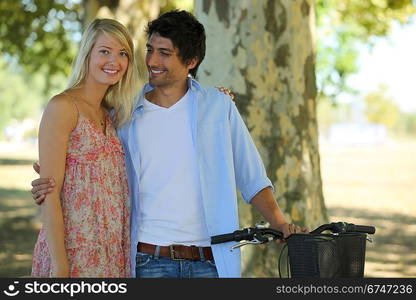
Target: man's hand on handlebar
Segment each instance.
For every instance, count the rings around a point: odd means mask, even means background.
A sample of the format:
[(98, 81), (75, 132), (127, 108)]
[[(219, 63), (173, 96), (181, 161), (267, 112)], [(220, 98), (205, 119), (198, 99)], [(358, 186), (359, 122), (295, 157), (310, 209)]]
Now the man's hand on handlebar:
[[(284, 237), (285, 238), (286, 238), (292, 234), (297, 233), (309, 233), (309, 229), (305, 227), (303, 228), (292, 223), (285, 223), (278, 226), (275, 229), (283, 233)], [(285, 241), (283, 240), (278, 240), (280, 239), (276, 240), (278, 243), (282, 243)]]

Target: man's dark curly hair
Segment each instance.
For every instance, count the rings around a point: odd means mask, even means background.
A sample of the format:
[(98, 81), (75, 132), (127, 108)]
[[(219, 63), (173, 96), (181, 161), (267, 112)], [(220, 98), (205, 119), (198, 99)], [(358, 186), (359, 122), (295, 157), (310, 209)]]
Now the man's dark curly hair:
[(195, 77), (200, 64), (204, 59), (206, 47), (205, 43), (206, 41), (205, 31), (203, 25), (190, 13), (186, 11), (173, 10), (163, 14), (156, 19), (148, 23), (146, 30), (148, 38), (154, 33), (158, 33), (162, 37), (170, 39), (175, 47), (178, 48), (179, 53), (179, 57), (185, 65), (190, 62), (193, 58), (197, 58), (197, 65), (188, 72), (194, 77)]

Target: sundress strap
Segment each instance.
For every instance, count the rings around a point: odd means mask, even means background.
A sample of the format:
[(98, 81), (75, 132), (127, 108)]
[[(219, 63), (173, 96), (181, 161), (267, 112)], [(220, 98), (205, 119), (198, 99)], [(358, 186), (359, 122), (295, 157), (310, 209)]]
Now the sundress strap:
[(79, 115), (80, 117), (80, 112), (75, 100), (76, 100), (76, 97), (72, 95), (68, 94), (65, 90), (65, 92), (61, 93), (68, 96), (74, 101), (72, 101), (76, 108), (77, 112), (77, 122), (78, 124)]

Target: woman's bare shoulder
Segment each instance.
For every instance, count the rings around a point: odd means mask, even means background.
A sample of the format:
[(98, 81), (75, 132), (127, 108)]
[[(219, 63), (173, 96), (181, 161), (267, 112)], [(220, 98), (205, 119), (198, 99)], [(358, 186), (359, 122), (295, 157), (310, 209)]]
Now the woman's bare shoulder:
[(67, 94), (61, 93), (50, 98), (44, 112), (43, 117), (54, 120), (60, 120), (57, 122), (62, 122), (69, 123), (73, 127), (76, 125), (78, 117), (78, 112), (73, 98)]
[(60, 107), (66, 108), (73, 107), (75, 110), (74, 99), (74, 98), (68, 94), (66, 93), (59, 93), (61, 94), (57, 94), (50, 98), (48, 104)]

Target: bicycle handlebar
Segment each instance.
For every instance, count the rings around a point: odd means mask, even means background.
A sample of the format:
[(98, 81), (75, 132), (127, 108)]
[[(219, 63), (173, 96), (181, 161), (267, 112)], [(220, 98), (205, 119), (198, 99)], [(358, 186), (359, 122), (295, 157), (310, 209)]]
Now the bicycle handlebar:
[(222, 243), (230, 241), (234, 241), (238, 242), (243, 240), (252, 241), (257, 241), (257, 243), (265, 243), (271, 240), (279, 239), (283, 239), (283, 233), (279, 231), (267, 228), (256, 228), (251, 227), (249, 228), (245, 228), (241, 230), (237, 230), (232, 233), (225, 234), (213, 236), (211, 238), (211, 244), (215, 244)]
[(374, 226), (359, 225), (351, 224), (353, 223), (338, 222), (334, 222), (329, 224), (324, 224), (315, 229), (316, 230), (311, 231), (311, 234), (319, 234), (326, 230), (329, 230), (334, 233), (343, 233), (348, 232), (352, 233), (354, 232), (359, 233), (374, 234), (376, 230)]
[(213, 236), (211, 238), (211, 244), (215, 244), (224, 243), (230, 241), (240, 241), (235, 239), (235, 234), (237, 234), (236, 230), (235, 232), (226, 234), (219, 235)]
[[(268, 241), (279, 239), (283, 239), (284, 237), (283, 233), (274, 229), (266, 228), (251, 227), (237, 230), (232, 233), (217, 235), (211, 237), (211, 244), (217, 244), (232, 241), (238, 242), (243, 240), (250, 241), (255, 241), (256, 244), (270, 242)], [(329, 230), (334, 233), (348, 233), (346, 232), (354, 233), (352, 232), (359, 233), (374, 234), (376, 229), (373, 226), (357, 225), (351, 223), (339, 222), (334, 222), (329, 224), (323, 224), (309, 233), (312, 234), (319, 234), (326, 230)]]
[(355, 225), (355, 230), (353, 231), (348, 231), (351, 232), (357, 232), (370, 234), (374, 234), (376, 230), (377, 229), (373, 226), (357, 225)]

